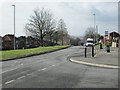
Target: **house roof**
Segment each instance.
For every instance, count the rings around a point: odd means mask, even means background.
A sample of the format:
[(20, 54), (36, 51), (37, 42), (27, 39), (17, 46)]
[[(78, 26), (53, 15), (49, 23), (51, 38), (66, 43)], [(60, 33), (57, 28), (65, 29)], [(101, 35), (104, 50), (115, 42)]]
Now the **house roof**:
[(14, 35), (10, 34), (8, 34), (3, 37), (3, 41), (12, 41), (14, 39)]
[(112, 32), (111, 31), (110, 36), (115, 37), (120, 37), (120, 34), (116, 32)]

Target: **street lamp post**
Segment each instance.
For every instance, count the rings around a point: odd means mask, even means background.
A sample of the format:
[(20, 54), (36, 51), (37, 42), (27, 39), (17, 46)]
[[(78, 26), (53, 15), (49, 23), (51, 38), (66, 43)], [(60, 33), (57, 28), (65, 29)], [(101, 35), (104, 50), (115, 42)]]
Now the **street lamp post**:
[(15, 5), (11, 5), (14, 7), (14, 51), (15, 49), (15, 43), (16, 45), (15, 36)]
[(27, 48), (27, 23), (26, 26), (25, 30), (26, 28), (26, 50)]
[(98, 25), (96, 25), (96, 39), (98, 42)]
[(94, 15), (94, 45), (95, 43), (95, 35), (96, 27), (95, 26), (96, 22), (95, 18), (96, 20), (95, 15), (96, 14), (92, 14)]

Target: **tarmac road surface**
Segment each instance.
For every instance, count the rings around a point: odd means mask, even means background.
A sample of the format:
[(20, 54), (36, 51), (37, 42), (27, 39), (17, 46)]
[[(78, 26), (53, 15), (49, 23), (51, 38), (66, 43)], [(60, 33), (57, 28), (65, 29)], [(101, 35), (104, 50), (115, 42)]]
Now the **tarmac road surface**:
[(54, 52), (41, 55), (35, 56), (19, 59), (8, 61), (2, 62), (2, 70), (3, 70), (0, 74), (2, 74), (2, 83), (0, 83), (0, 86), (2, 86), (2, 88), (118, 88), (118, 70), (116, 69), (108, 69), (104, 68), (92, 67), (80, 64), (77, 64), (69, 61), (69, 57), (73, 55), (74, 54), (78, 54), (82, 55), (84, 54), (84, 50), (82, 46), (74, 46), (69, 48), (57, 51)]

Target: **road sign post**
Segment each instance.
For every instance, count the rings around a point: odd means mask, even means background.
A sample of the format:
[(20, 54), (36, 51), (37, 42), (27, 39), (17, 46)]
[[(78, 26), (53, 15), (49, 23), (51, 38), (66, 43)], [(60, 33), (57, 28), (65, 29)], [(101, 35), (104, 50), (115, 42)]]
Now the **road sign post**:
[(85, 59), (87, 57), (86, 52), (87, 54), (87, 48), (85, 46)]
[(94, 57), (94, 46), (92, 46), (92, 57)]

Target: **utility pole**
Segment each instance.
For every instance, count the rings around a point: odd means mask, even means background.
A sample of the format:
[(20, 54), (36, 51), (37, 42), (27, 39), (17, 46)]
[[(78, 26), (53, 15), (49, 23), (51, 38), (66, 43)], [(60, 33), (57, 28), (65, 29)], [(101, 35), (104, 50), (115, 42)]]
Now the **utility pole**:
[(98, 25), (96, 25), (96, 37), (98, 41)]
[(15, 5), (11, 5), (14, 7), (14, 51), (15, 49), (16, 44), (15, 35)]
[(27, 48), (27, 23), (26, 25), (26, 50)]
[(95, 26), (96, 22), (95, 14), (93, 14), (94, 16), (94, 45), (95, 43), (95, 38), (96, 40), (95, 36), (96, 26), (95, 28), (96, 24)]

